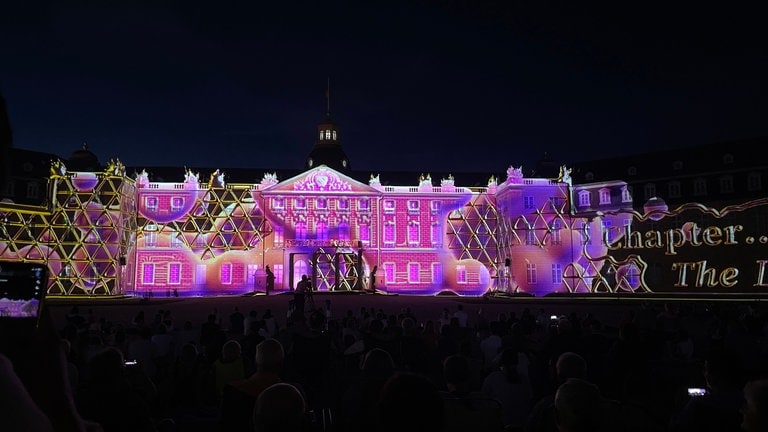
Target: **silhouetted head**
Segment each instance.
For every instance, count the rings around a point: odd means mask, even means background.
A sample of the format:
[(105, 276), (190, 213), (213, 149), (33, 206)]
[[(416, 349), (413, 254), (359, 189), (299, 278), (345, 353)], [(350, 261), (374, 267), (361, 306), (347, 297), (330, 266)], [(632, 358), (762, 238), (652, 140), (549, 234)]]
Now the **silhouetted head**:
[(591, 432), (597, 430), (600, 423), (601, 411), (600, 407), (602, 398), (598, 387), (594, 384), (579, 378), (570, 378), (558, 387), (555, 397), (555, 411), (559, 430), (570, 432)]
[(306, 429), (306, 401), (300, 390), (290, 383), (277, 383), (268, 387), (259, 394), (254, 407), (253, 415), (254, 431), (259, 432), (296, 432)]
[(259, 371), (278, 371), (282, 367), (285, 356), (284, 349), (280, 341), (273, 338), (269, 338), (264, 340), (257, 345), (254, 360)]

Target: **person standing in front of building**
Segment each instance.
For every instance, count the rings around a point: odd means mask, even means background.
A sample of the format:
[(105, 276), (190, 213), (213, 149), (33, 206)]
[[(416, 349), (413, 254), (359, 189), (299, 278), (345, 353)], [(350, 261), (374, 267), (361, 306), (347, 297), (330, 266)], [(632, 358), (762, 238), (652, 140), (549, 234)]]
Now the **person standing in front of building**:
[(311, 285), (309, 281), (308, 277), (305, 273), (301, 278), (296, 287), (294, 294), (294, 301), (295, 311), (294, 313), (302, 315), (304, 314), (304, 310), (306, 297), (307, 293), (311, 290)]
[(376, 291), (376, 275), (378, 268), (377, 264), (376, 266), (375, 264), (370, 274), (370, 291), (375, 293)]
[(266, 295), (267, 295), (271, 294), (269, 293), (274, 290), (275, 276), (275, 275), (268, 264), (265, 268), (266, 276), (266, 288), (265, 286)]

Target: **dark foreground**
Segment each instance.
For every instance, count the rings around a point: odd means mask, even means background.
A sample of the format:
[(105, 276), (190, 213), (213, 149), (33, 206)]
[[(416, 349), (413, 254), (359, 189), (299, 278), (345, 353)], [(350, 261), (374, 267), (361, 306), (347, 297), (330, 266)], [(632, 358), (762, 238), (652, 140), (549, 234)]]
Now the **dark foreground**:
[[(768, 370), (767, 317), (765, 303), (759, 299), (711, 299), (588, 297), (506, 297), (408, 296), (350, 293), (316, 293), (307, 305), (306, 318), (316, 309), (326, 320), (314, 330), (308, 322), (298, 326), (287, 317), (292, 294), (204, 298), (52, 299), (46, 304), (57, 326), (72, 345), (71, 360), (79, 372), (75, 384), (84, 416), (105, 425), (126, 424), (144, 415), (153, 428), (135, 430), (205, 431), (232, 430), (219, 427), (229, 403), (221, 398), (222, 380), (232, 381), (230, 361), (222, 359), (224, 343), (234, 339), (242, 349), (234, 377), (244, 378), (254, 372), (253, 348), (264, 336), (246, 335), (231, 318), (237, 313), (262, 319), (269, 309), (278, 326), (274, 336), (286, 345), (285, 379), (299, 384), (307, 391), (309, 407), (315, 412), (315, 431), (375, 430), (375, 419), (369, 419), (370, 424), (343, 425), (349, 421), (347, 389), (360, 378), (360, 358), (374, 346), (390, 352), (399, 370), (415, 371), (429, 377), (438, 388), (445, 389), (442, 361), (456, 353), (470, 358), (474, 368), (473, 390), (479, 390), (483, 380), (497, 367), (482, 349), (491, 327), (499, 329), (505, 345), (525, 354), (531, 399), (521, 402), (529, 413), (533, 403), (557, 388), (550, 369), (561, 353), (572, 350), (588, 360), (588, 379), (598, 384), (604, 395), (634, 409), (632, 423), (646, 425), (633, 430), (674, 432), (685, 429), (677, 423), (688, 400), (685, 391), (688, 387), (707, 387), (701, 365), (715, 348), (732, 353), (733, 391), (739, 394), (745, 380), (765, 376)], [(139, 357), (154, 390), (130, 403), (147, 405), (147, 412), (124, 409), (96, 409), (94, 383), (89, 380), (89, 359), (108, 346), (120, 349), (128, 359)], [(433, 342), (418, 365), (403, 352), (405, 334)], [(195, 368), (199, 373), (184, 376), (183, 346), (190, 342), (196, 346)], [(459, 328), (450, 320), (461, 308), (468, 316), (466, 327)], [(208, 339), (204, 327), (210, 316), (220, 337)], [(740, 421), (738, 409), (730, 406), (722, 416), (732, 423)], [(401, 326), (405, 317), (414, 319), (416, 331), (404, 330)], [(506, 430), (524, 431), (523, 420)], [(440, 323), (446, 314), (447, 331), (440, 331)], [(350, 349), (357, 340), (363, 349)], [(530, 432), (546, 432), (533, 427)]]

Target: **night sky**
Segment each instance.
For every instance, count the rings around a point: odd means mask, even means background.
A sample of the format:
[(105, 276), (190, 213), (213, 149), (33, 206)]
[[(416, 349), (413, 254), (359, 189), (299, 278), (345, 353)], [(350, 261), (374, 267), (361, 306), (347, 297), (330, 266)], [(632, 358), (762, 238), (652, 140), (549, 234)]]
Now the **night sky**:
[(6, 100), (15, 147), (54, 153), (67, 157), (85, 142), (103, 163), (114, 157), (133, 167), (172, 166), (300, 168), (315, 141), (317, 123), (324, 119), (328, 79), (332, 117), (339, 124), (342, 142), (354, 170), (502, 171), (509, 165), (530, 166), (546, 152), (560, 162), (573, 162), (768, 135), (768, 56), (765, 11), (737, 2), (589, 2), (589, 6), (567, 1), (273, 1), (46, 1), (9, 1), (0, 6), (0, 89)]

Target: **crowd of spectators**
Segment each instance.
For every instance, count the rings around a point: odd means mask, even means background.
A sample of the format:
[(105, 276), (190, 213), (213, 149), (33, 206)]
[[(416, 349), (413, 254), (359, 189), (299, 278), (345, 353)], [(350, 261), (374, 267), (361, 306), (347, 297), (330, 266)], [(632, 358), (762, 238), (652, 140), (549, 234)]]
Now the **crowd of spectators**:
[[(142, 310), (129, 322), (119, 323), (73, 308), (59, 334), (66, 357), (66, 373), (78, 414), (88, 426), (98, 425), (105, 431), (353, 431), (370, 430), (567, 432), (614, 430), (660, 432), (766, 430), (768, 397), (768, 314), (758, 304), (645, 302), (618, 322), (604, 322), (594, 313), (551, 316), (524, 307), (488, 317), (480, 311), (468, 315), (461, 303), (435, 317), (416, 316), (409, 308), (388, 313), (380, 309), (362, 307), (330, 320), (322, 309), (308, 309), (279, 321), (270, 310), (211, 312), (198, 321), (177, 322), (170, 310)], [(703, 395), (688, 394), (689, 387), (706, 389)]]

